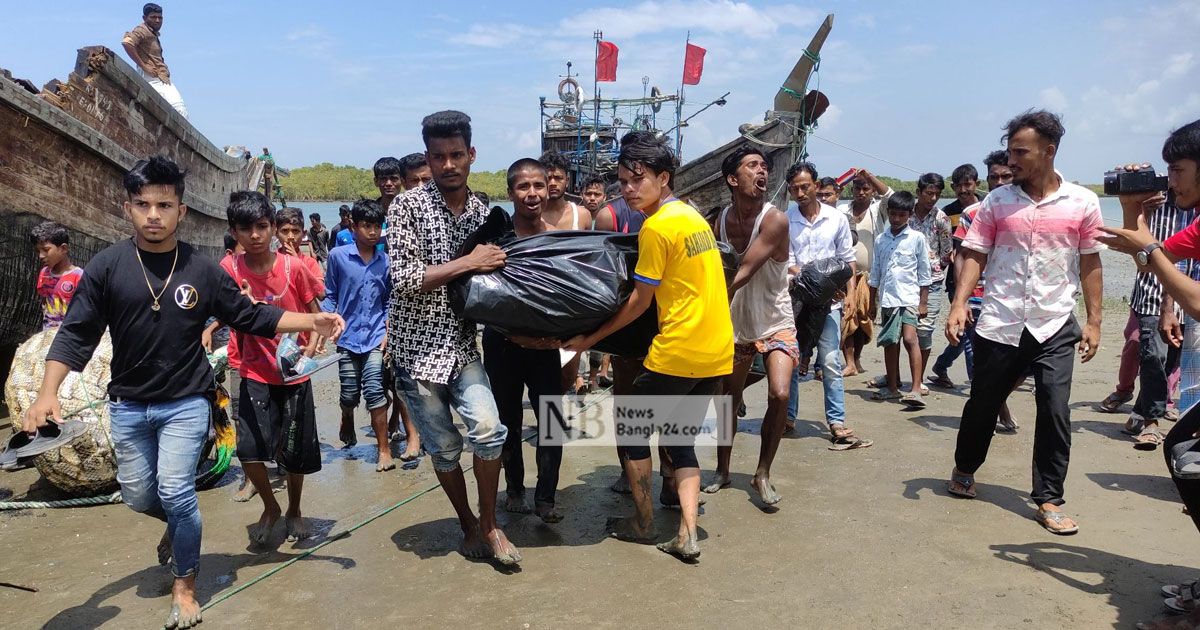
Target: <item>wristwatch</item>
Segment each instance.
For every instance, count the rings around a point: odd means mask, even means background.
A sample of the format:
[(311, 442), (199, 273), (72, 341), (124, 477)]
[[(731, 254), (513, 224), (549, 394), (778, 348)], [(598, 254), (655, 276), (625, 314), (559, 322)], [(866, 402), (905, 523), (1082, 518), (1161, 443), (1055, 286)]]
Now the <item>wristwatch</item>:
[(1150, 256), (1155, 250), (1164, 248), (1160, 242), (1152, 242), (1141, 250), (1135, 253), (1135, 257), (1137, 264), (1144, 267), (1148, 265)]

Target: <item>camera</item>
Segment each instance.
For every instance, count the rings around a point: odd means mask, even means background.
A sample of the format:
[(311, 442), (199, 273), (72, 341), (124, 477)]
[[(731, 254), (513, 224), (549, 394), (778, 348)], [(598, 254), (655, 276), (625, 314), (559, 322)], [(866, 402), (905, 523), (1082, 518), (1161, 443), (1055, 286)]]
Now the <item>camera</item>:
[(1121, 195), (1138, 193), (1166, 191), (1168, 187), (1167, 177), (1156, 173), (1152, 167), (1143, 167), (1136, 171), (1117, 170), (1109, 171), (1104, 174), (1104, 194), (1109, 195)]

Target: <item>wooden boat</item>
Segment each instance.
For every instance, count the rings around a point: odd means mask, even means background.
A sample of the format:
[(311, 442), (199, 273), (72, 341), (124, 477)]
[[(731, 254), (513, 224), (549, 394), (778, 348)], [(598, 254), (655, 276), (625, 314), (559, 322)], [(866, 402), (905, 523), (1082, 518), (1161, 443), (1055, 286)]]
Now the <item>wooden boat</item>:
[(0, 371), (7, 372), (12, 349), (40, 327), (40, 308), (33, 291), (39, 264), (29, 239), (30, 228), (44, 220), (58, 221), (70, 230), (72, 259), (79, 266), (110, 243), (132, 234), (122, 206), (127, 197), (121, 183), (123, 175), (138, 160), (153, 154), (165, 154), (189, 171), (184, 201), (190, 210), (180, 227), (180, 237), (213, 256), (220, 254), (227, 225), (225, 210), (230, 192), (257, 188), (264, 165), (243, 152), (231, 156), (215, 146), (173, 108), (129, 65), (104, 46), (80, 48), (74, 70), (66, 81), (51, 80), (39, 91), (28, 81), (13, 78), (7, 70), (0, 70), (0, 307), (5, 315), (0, 321)]
[(676, 172), (673, 192), (703, 212), (730, 204), (730, 194), (721, 172), (721, 162), (730, 153), (743, 144), (753, 143), (765, 153), (770, 164), (768, 191), (772, 203), (782, 209), (786, 201), (786, 190), (783, 181), (787, 168), (801, 156), (806, 138), (806, 131), (828, 106), (828, 99), (818, 91), (805, 92), (808, 79), (816, 64), (821, 49), (832, 27), (834, 15), (828, 14), (777, 94), (772, 109), (766, 112), (764, 122), (758, 126), (744, 125), (740, 128), (738, 137), (700, 157), (683, 164)]

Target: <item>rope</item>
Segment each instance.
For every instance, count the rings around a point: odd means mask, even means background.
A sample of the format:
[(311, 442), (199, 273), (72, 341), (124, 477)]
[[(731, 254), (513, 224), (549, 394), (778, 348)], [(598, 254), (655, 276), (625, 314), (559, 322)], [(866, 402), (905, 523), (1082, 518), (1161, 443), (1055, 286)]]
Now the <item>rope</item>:
[(107, 495), (51, 501), (16, 501), (0, 502), (0, 511), (5, 510), (36, 509), (67, 508), (122, 503), (121, 492), (117, 491)]
[[(421, 497), (440, 488), (440, 482), (427, 487), (392, 505), (379, 511), (345, 530), (331, 535), (319, 544), (288, 560), (282, 564), (259, 575), (249, 581), (219, 595), (208, 602), (201, 610), (206, 611), (227, 600), (250, 587), (267, 579), (329, 545), (348, 536), (355, 531)], [(581, 411), (585, 410), (599, 403), (602, 397), (598, 397), (583, 407)], [(473, 465), (463, 468), (464, 474), (473, 469)], [(601, 394), (611, 392), (611, 387), (601, 390)], [(536, 433), (523, 440), (527, 442), (534, 437)]]
[(847, 150), (879, 161), (916, 174), (920, 176), (923, 172), (908, 167), (851, 147), (839, 143), (811, 132), (811, 136)]

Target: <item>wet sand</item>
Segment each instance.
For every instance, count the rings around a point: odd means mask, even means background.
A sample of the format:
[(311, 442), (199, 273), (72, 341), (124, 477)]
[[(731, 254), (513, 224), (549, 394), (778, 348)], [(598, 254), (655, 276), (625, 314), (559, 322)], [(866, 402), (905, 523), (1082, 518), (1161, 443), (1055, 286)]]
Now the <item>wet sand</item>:
[[(1077, 367), (1073, 396), (1073, 448), (1065, 508), (1082, 524), (1079, 535), (1053, 536), (1034, 523), (1028, 498), (1034, 406), (1031, 392), (1020, 390), (1011, 401), (1022, 430), (1016, 436), (996, 435), (974, 502), (953, 498), (945, 491), (964, 394), (934, 393), (925, 411), (905, 414), (897, 404), (872, 402), (860, 376), (847, 381), (848, 422), (876, 445), (866, 450), (837, 453), (826, 450), (819, 382), (801, 386), (801, 429), (781, 445), (772, 480), (784, 498), (776, 513), (763, 512), (749, 494), (766, 386), (760, 383), (748, 391), (749, 414), (736, 440), (733, 487), (709, 497), (700, 519), (703, 555), (697, 565), (686, 565), (654, 549), (605, 538), (604, 516), (630, 510), (628, 500), (606, 489), (619, 472), (609, 449), (577, 448), (566, 452), (558, 499), (567, 519), (548, 526), (533, 516), (500, 515), (502, 526), (525, 555), (518, 572), (460, 557), (458, 527), (425, 459), (414, 469), (377, 474), (367, 437), (352, 451), (337, 450), (336, 371), (324, 371), (316, 388), (326, 467), (306, 483), (305, 512), (323, 533), (342, 532), (406, 499), (412, 500), (234, 595), (230, 593), (294, 559), (317, 543), (283, 543), (282, 525), (274, 533), (278, 547), (262, 554), (248, 550), (245, 529), (259, 517), (259, 504), (231, 502), (235, 484), (200, 493), (205, 532), (199, 595), (208, 604), (203, 627), (315, 627), (374, 628), (386, 626), (601, 627), (820, 627), (1125, 628), (1163, 613), (1158, 585), (1195, 578), (1200, 566), (1190, 553), (1198, 534), (1181, 508), (1159, 452), (1140, 453), (1119, 430), (1123, 415), (1098, 414), (1091, 407), (1112, 389), (1125, 310), (1109, 302), (1101, 351), (1093, 363)], [(37, 594), (0, 587), (3, 627), (157, 627), (168, 608), (169, 571), (153, 562), (161, 525), (118, 504), (87, 509), (0, 512), (0, 580), (37, 587)], [(29, 470), (0, 475), (0, 499), (24, 495), (38, 475)], [(663, 539), (676, 527), (677, 512), (657, 511)], [(864, 362), (873, 375), (882, 369), (880, 351), (871, 347)], [(526, 484), (534, 484), (533, 449), (527, 446)], [(716, 452), (701, 451), (701, 464), (711, 471)], [(961, 360), (950, 374), (965, 379)]]

